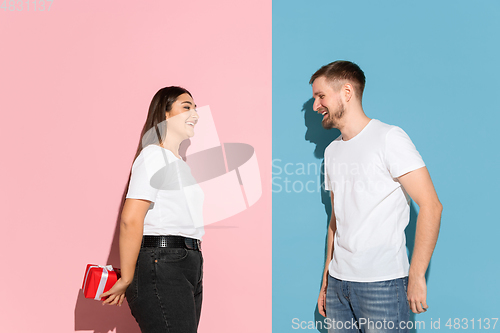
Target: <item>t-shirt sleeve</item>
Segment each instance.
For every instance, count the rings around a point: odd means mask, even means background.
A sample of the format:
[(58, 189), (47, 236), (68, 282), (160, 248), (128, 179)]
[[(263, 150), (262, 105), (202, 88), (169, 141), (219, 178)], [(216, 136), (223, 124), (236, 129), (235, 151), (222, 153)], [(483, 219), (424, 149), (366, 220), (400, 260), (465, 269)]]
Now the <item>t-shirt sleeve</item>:
[(386, 134), (385, 159), (388, 170), (393, 178), (397, 178), (407, 173), (425, 166), (424, 161), (409, 137), (400, 127), (394, 127)]
[(166, 165), (159, 150), (152, 148), (144, 148), (134, 162), (132, 168), (131, 177), (126, 198), (138, 199), (142, 199), (155, 202), (160, 186), (155, 185), (153, 181), (153, 177), (158, 170), (159, 170)]

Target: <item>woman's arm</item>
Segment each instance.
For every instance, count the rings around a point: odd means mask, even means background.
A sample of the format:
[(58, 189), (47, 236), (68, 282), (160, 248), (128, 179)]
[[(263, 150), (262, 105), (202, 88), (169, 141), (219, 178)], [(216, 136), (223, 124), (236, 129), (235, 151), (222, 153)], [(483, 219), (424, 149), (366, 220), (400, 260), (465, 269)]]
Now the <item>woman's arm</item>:
[(151, 203), (150, 201), (137, 199), (126, 199), (121, 215), (120, 224), (119, 247), (121, 271), (121, 277), (110, 290), (102, 294), (101, 297), (108, 297), (102, 304), (117, 305), (121, 306), (125, 297), (125, 291), (132, 281), (138, 256), (140, 249), (143, 233), (144, 219)]

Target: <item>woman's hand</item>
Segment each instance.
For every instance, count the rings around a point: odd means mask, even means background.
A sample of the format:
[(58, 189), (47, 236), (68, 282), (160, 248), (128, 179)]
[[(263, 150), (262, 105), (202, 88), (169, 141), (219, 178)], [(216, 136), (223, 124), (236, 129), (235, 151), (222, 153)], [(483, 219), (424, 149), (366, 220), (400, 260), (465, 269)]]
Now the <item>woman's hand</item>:
[(129, 283), (124, 282), (120, 277), (110, 290), (104, 293), (100, 296), (102, 298), (107, 296), (106, 300), (103, 301), (103, 305), (105, 304), (121, 306), (125, 297), (125, 292), (129, 284)]
[(132, 281), (136, 266), (138, 256), (140, 251), (143, 234), (143, 228), (144, 218), (150, 206), (151, 202), (146, 200), (126, 198), (121, 214), (119, 244), (120, 254), (120, 263), (121, 271), (116, 273), (121, 273), (121, 277), (117, 281), (110, 290), (102, 294), (101, 297), (107, 297), (102, 304), (116, 305), (121, 306), (125, 297), (125, 291)]

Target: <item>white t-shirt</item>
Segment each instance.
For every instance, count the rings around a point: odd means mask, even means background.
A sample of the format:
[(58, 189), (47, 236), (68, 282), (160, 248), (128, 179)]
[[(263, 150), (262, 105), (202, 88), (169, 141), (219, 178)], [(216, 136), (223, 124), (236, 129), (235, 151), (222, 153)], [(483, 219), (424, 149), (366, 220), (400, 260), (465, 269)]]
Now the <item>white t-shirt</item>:
[(332, 260), (329, 265), (329, 274), (337, 279), (360, 282), (371, 282), (389, 280), (407, 276), (409, 269), (404, 230), (409, 221), (410, 207), (410, 199), (396, 178), (409, 172), (425, 166), (424, 162), (409, 137), (401, 128), (385, 124), (373, 118), (361, 132), (348, 141), (343, 141), (341, 135), (325, 149), (325, 189), (334, 192), (334, 210), (337, 228), (334, 238), (334, 251)]
[(189, 166), (182, 160), (178, 158), (169, 150), (157, 145), (149, 145), (142, 150), (134, 162), (132, 168), (132, 173), (126, 198), (139, 199), (151, 201), (151, 205), (145, 216), (143, 235), (178, 235), (202, 240), (204, 234), (203, 219), (202, 213), (204, 196), (203, 192), (192, 176)]

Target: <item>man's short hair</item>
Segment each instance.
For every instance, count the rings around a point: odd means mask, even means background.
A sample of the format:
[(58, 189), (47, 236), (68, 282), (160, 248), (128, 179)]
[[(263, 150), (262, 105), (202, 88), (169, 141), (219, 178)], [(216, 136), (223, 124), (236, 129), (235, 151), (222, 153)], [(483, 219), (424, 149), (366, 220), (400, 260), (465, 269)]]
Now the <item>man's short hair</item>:
[(309, 82), (311, 85), (318, 77), (324, 77), (330, 82), (334, 85), (342, 82), (340, 81), (349, 81), (353, 84), (355, 93), (361, 101), (366, 81), (364, 73), (359, 66), (352, 62), (342, 60), (338, 60), (322, 67), (313, 74)]

